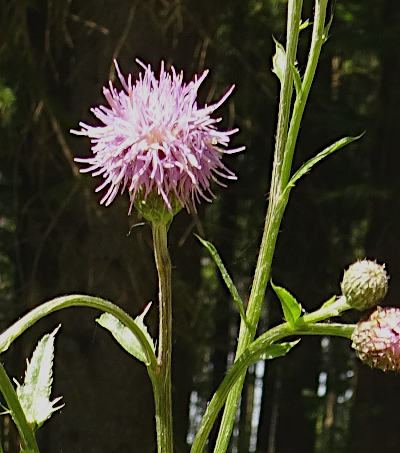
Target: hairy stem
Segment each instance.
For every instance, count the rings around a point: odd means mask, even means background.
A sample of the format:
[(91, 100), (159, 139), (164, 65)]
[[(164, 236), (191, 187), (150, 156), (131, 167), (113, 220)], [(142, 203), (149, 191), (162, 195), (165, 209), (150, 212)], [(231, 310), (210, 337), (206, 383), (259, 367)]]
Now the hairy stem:
[(159, 283), (159, 344), (157, 362), (157, 372), (149, 374), (153, 384), (156, 418), (157, 442), (158, 453), (173, 453), (173, 447), (172, 400), (171, 379), (172, 328), (172, 303), (171, 280), (171, 265), (167, 245), (167, 225), (153, 223), (152, 226), (154, 251)]
[(324, 324), (322, 323), (301, 324), (301, 326), (293, 328), (286, 322), (267, 331), (256, 340), (249, 345), (235, 362), (214, 394), (212, 399), (208, 405), (200, 426), (191, 448), (191, 453), (202, 453), (211, 430), (230, 392), (235, 386), (249, 366), (259, 360), (268, 346), (284, 337), (296, 335), (325, 335), (337, 336), (349, 339), (356, 325), (352, 325), (329, 323)]
[(296, 98), (290, 123), (287, 142), (285, 148), (281, 179), (282, 185), (283, 190), (290, 178), (291, 169), (293, 157), (298, 135), (302, 118), (311, 87), (315, 74), (322, 46), (327, 38), (325, 35), (325, 27), (326, 11), (328, 0), (315, 0), (314, 23), (308, 61), (302, 82), (301, 89)]
[[(241, 324), (235, 361), (254, 338), (260, 315), (265, 292), (270, 273), (271, 265), (280, 225), (287, 202), (287, 198), (282, 196), (281, 174), (288, 128), (293, 87), (292, 65), (294, 65), (297, 49), (302, 4), (302, 0), (289, 0), (288, 11), (287, 43), (285, 69), (282, 80), (278, 118), (276, 144), (271, 185), (270, 197), (262, 240), (251, 292), (246, 313), (248, 325), (242, 321)], [(233, 387), (227, 401), (214, 451), (216, 453), (225, 453), (228, 447), (246, 372), (246, 368)]]

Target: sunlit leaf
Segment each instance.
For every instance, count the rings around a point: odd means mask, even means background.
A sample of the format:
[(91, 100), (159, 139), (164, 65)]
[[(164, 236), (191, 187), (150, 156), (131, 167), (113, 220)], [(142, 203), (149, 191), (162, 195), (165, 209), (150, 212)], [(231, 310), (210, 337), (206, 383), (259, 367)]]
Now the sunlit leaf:
[(333, 14), (332, 14), (327, 25), (325, 26), (323, 36), (324, 44), (328, 39), (329, 35), (329, 31), (333, 21)]
[[(103, 313), (96, 321), (104, 328), (110, 331), (110, 332), (119, 344), (130, 354), (147, 365), (149, 365), (145, 351), (136, 335), (133, 332), (114, 316), (108, 313)], [(142, 314), (135, 318), (134, 322), (141, 330), (153, 351), (155, 351), (155, 348), (153, 340), (149, 333), (147, 328), (144, 322), (144, 318), (150, 308), (151, 303), (149, 303), (144, 310)]]
[(281, 287), (274, 285), (271, 280), (271, 285), (280, 300), (285, 320), (293, 327), (301, 315), (302, 308), (299, 302), (285, 289)]
[(306, 19), (306, 20), (300, 23), (299, 30), (301, 31), (307, 28), (311, 23), (309, 19)]
[(286, 342), (273, 344), (267, 347), (261, 358), (265, 360), (268, 360), (283, 356), (287, 354), (290, 350), (300, 342), (300, 339), (297, 340), (292, 342)]
[(274, 55), (272, 59), (273, 65), (272, 72), (274, 72), (282, 83), (284, 72), (285, 72), (286, 62), (286, 53), (284, 47), (274, 38), (273, 38), (275, 43), (276, 49), (275, 55)]
[(202, 244), (209, 252), (211, 256), (218, 268), (224, 281), (234, 300), (238, 308), (241, 317), (246, 323), (246, 315), (245, 315), (243, 303), (237, 290), (234, 284), (217, 251), (214, 245), (210, 242), (203, 239), (197, 235), (195, 235)]
[(54, 344), (55, 336), (61, 326), (58, 326), (51, 334), (47, 334), (41, 339), (32, 355), (31, 360), (27, 362), (27, 367), (24, 382), (21, 386), (15, 379), (17, 385), (16, 392), (28, 422), (36, 429), (40, 427), (45, 421), (51, 417), (52, 413), (64, 406), (63, 404), (58, 406), (55, 405), (63, 398), (59, 397), (50, 402), (51, 389), (53, 378), (53, 374)]
[(331, 305), (336, 301), (337, 297), (335, 294), (334, 296), (333, 296), (325, 302), (322, 304), (321, 308), (325, 308)]
[(347, 145), (360, 138), (365, 134), (363, 133), (358, 136), (354, 137), (346, 137), (339, 140), (334, 143), (326, 148), (322, 151), (310, 159), (299, 168), (294, 174), (291, 178), (287, 185), (287, 189), (291, 189), (300, 178), (310, 171), (313, 166), (334, 152), (339, 150)]

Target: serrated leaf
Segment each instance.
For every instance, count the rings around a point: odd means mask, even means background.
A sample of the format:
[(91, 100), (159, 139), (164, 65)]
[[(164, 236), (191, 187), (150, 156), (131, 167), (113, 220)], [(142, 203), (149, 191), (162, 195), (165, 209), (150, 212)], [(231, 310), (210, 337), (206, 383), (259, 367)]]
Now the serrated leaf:
[(273, 37), (275, 43), (276, 49), (275, 55), (273, 56), (272, 61), (273, 65), (272, 70), (277, 76), (281, 82), (282, 82), (284, 71), (285, 73), (286, 61), (286, 53), (284, 47)]
[[(147, 365), (149, 365), (146, 355), (146, 353), (137, 337), (133, 332), (114, 316), (108, 313), (103, 313), (100, 317), (96, 319), (96, 322), (109, 331), (120, 345), (130, 354)], [(145, 308), (142, 314), (135, 318), (134, 322), (140, 329), (146, 338), (153, 351), (155, 351), (155, 348), (153, 340), (149, 333), (147, 328), (144, 322), (144, 318), (148, 311), (152, 303), (149, 303)]]
[(293, 78), (294, 83), (297, 96), (298, 96), (301, 90), (302, 86), (301, 78), (298, 70), (292, 62), (291, 67)]
[(16, 392), (22, 408), (23, 408), (27, 421), (36, 429), (40, 427), (43, 423), (51, 417), (51, 414), (65, 405), (55, 406), (63, 397), (59, 397), (50, 402), (51, 389), (53, 378), (53, 374), (54, 344), (55, 336), (61, 326), (59, 325), (52, 333), (44, 335), (38, 343), (30, 361), (27, 361), (27, 367), (24, 382), (22, 385), (15, 381), (17, 385)]
[(247, 322), (243, 304), (242, 300), (234, 284), (217, 251), (214, 245), (210, 242), (203, 239), (199, 236), (195, 235), (201, 243), (209, 252), (211, 256), (218, 268), (224, 281), (234, 300), (236, 304), (239, 311), (241, 317), (244, 322)]
[(286, 342), (273, 344), (267, 347), (266, 351), (262, 354), (261, 359), (268, 360), (283, 356), (287, 354), (290, 350), (300, 342), (300, 339), (299, 339), (292, 342)]
[(358, 136), (354, 137), (346, 137), (339, 140), (334, 143), (326, 148), (322, 151), (310, 159), (299, 168), (294, 174), (291, 178), (287, 185), (286, 189), (291, 189), (300, 178), (310, 171), (313, 166), (334, 152), (357, 140), (365, 134), (363, 133)]
[(301, 315), (302, 308), (300, 304), (287, 290), (282, 287), (276, 286), (271, 281), (271, 285), (280, 300), (285, 320), (293, 327)]

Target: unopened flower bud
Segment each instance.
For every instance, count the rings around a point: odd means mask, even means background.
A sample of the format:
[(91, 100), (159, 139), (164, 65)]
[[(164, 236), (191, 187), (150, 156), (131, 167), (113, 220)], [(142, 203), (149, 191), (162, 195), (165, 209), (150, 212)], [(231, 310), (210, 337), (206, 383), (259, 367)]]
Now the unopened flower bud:
[(357, 355), (363, 362), (372, 367), (381, 369), (384, 371), (400, 371), (400, 308), (384, 308), (378, 307), (367, 320), (358, 323), (352, 335), (352, 346), (355, 350)]
[(346, 297), (349, 304), (354, 308), (358, 310), (365, 310), (373, 307), (379, 304), (387, 293), (388, 287), (388, 276), (385, 270), (385, 265), (378, 265), (375, 261), (365, 260), (354, 262), (345, 272), (341, 284), (342, 293)]

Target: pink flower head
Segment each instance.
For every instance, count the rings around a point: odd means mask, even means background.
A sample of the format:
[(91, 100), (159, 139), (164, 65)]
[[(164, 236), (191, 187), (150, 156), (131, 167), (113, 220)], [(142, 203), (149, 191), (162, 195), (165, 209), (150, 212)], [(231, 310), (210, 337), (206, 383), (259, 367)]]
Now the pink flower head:
[(196, 100), (198, 89), (209, 72), (205, 70), (201, 76), (188, 83), (183, 83), (183, 72), (177, 73), (172, 66), (170, 72), (166, 72), (162, 61), (159, 79), (156, 78), (150, 66), (136, 60), (145, 71), (133, 84), (131, 73), (125, 79), (115, 61), (115, 65), (123, 90), (117, 90), (110, 80), (109, 87), (102, 88), (109, 107), (101, 105), (90, 110), (103, 124), (99, 126), (90, 126), (80, 121), (81, 131), (70, 130), (74, 134), (87, 136), (91, 139), (93, 155), (87, 158), (76, 158), (75, 160), (89, 165), (81, 172), (92, 172), (93, 176), (102, 175), (104, 181), (96, 188), (96, 192), (108, 188), (100, 203), (108, 206), (119, 192), (129, 191), (131, 200), (130, 211), (139, 189), (144, 200), (153, 190), (161, 196), (168, 210), (172, 211), (170, 196), (175, 196), (180, 204), (190, 210), (202, 198), (211, 202), (210, 196), (214, 196), (210, 189), (211, 179), (224, 186), (219, 177), (236, 180), (236, 176), (221, 162), (222, 153), (233, 153), (241, 151), (245, 148), (227, 149), (230, 138), (238, 129), (219, 131), (215, 126), (222, 118), (215, 119), (210, 116), (228, 97), (234, 89), (233, 85), (218, 102), (210, 106), (198, 107)]
[(358, 357), (365, 363), (372, 367), (381, 369), (385, 371), (391, 370), (396, 371), (400, 371), (400, 308), (382, 308), (378, 306), (368, 319), (360, 322), (356, 326), (352, 336), (352, 346), (355, 350)]

